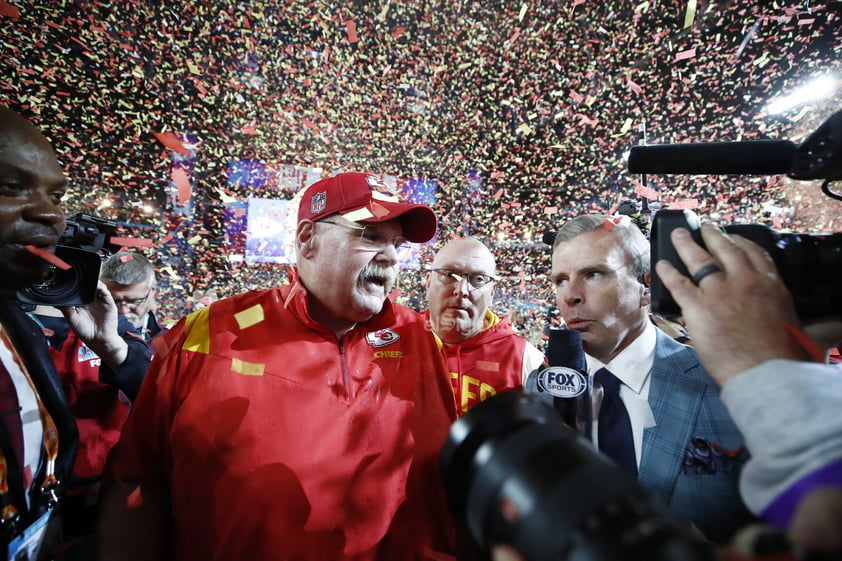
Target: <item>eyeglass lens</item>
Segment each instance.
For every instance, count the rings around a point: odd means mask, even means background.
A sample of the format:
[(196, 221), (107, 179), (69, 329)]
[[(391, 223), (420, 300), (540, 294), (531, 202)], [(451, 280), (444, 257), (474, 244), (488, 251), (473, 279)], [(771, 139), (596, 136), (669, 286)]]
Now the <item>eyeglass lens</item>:
[(150, 288), (146, 295), (140, 298), (130, 299), (114, 299), (116, 306), (136, 307), (144, 303), (149, 298), (152, 289)]
[(322, 220), (321, 222), (360, 231), (359, 242), (365, 248), (374, 251), (380, 251), (386, 246), (391, 244), (395, 249), (399, 251), (409, 246), (409, 241), (405, 238), (401, 236), (390, 238), (375, 228), (366, 226), (360, 227), (327, 220)]
[(489, 275), (481, 273), (461, 273), (446, 269), (433, 269), (446, 284), (454, 284), (464, 279), (468, 280), (469, 285), (476, 289), (481, 288), (486, 285), (495, 280), (495, 278)]

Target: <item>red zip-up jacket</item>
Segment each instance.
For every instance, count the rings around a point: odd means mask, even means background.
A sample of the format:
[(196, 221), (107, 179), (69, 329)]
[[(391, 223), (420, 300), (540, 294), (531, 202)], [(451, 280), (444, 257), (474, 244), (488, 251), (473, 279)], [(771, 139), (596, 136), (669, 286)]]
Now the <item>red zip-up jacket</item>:
[(448, 559), (455, 554), (453, 526), (438, 474), (437, 458), (456, 410), (442, 357), (432, 336), (416, 312), (387, 301), (379, 314), (349, 332), (340, 344), (332, 333), (309, 317), (304, 286), (296, 282), (279, 288), (249, 293), (220, 301), (183, 319), (163, 338), (130, 417), (106, 467), (106, 478), (146, 483), (171, 492), (175, 560), (281, 559), (294, 561)]

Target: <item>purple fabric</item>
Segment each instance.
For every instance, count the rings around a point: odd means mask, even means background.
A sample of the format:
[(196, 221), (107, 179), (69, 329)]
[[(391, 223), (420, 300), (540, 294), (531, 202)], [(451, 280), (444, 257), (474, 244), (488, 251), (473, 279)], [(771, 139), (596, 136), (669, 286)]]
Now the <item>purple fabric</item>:
[(816, 488), (826, 486), (842, 487), (842, 458), (830, 464), (812, 472), (801, 479), (790, 487), (769, 504), (762, 514), (762, 518), (769, 523), (783, 529), (787, 528), (796, 509), (803, 498)]

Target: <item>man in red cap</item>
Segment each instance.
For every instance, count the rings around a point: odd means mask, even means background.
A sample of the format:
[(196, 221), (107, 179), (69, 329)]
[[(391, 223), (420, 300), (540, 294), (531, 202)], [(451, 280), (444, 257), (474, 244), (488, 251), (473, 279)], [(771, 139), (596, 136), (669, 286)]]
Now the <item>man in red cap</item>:
[(301, 198), (295, 237), (297, 268), (289, 285), (221, 300), (186, 317), (164, 337), (120, 439), (109, 460), (105, 476), (112, 481), (103, 498), (102, 551), (106, 559), (172, 559), (187, 560), (280, 559), (298, 561), (400, 559), (455, 559), (453, 528), (437, 473), (437, 456), (457, 411), (444, 363), (433, 337), (416, 313), (387, 299), (397, 276), (398, 250), (406, 242), (427, 242), (436, 232), (436, 217), (429, 207), (401, 202), (375, 175), (346, 173), (310, 185)]

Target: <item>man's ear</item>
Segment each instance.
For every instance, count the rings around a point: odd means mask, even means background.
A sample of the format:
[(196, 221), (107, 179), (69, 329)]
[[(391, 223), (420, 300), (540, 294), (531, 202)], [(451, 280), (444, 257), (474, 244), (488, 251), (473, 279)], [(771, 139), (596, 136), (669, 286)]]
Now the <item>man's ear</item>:
[(649, 306), (651, 303), (651, 271), (647, 271), (644, 275), (642, 284), (643, 288), (643, 292), (641, 298), (641, 306)]
[(315, 233), (315, 222), (308, 220), (303, 220), (298, 225), (296, 229), (296, 234), (295, 241), (301, 258), (306, 259), (312, 257), (318, 245), (317, 241), (318, 239)]

